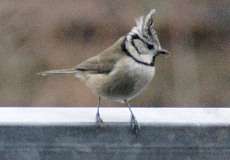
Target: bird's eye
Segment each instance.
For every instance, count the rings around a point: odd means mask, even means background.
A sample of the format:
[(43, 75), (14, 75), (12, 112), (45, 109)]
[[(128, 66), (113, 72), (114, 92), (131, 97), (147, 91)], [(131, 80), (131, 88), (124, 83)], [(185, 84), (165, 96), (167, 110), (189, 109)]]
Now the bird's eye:
[(148, 49), (151, 49), (149, 50), (154, 49), (154, 45), (150, 44), (147, 44)]

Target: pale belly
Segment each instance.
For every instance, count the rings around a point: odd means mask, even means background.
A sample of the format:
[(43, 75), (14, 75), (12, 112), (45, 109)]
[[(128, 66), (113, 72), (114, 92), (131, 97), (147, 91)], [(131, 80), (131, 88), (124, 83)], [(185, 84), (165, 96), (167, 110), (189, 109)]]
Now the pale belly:
[(118, 101), (129, 100), (135, 97), (141, 93), (148, 85), (151, 81), (155, 74), (155, 67), (150, 66), (146, 66), (135, 62), (132, 59), (128, 58), (116, 64), (118, 65), (115, 68), (110, 74), (106, 75), (95, 75), (88, 79), (87, 85), (91, 88), (93, 92), (100, 96), (113, 100)]

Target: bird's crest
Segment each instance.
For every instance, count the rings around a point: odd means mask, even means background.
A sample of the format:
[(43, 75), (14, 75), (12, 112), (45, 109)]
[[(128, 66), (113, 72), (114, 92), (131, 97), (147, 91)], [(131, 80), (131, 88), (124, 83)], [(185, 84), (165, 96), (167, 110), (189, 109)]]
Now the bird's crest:
[(155, 29), (154, 28), (154, 22), (153, 17), (156, 11), (157, 10), (153, 9), (145, 16), (142, 16), (136, 19), (136, 26), (131, 30), (136, 33), (141, 37), (147, 40), (148, 41), (152, 42), (154, 40), (154, 36), (156, 33)]

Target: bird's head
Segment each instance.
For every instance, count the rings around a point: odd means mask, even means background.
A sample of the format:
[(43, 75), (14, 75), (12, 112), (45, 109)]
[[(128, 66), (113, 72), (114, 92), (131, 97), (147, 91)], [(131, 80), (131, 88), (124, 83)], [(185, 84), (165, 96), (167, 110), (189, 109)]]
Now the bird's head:
[(132, 29), (127, 35), (125, 39), (125, 45), (127, 50), (132, 57), (147, 64), (151, 64), (154, 65), (155, 59), (155, 57), (161, 54), (168, 54), (169, 52), (161, 47), (161, 45), (156, 31), (154, 27), (154, 15), (156, 11), (157, 10), (153, 9), (145, 16), (139, 17), (136, 21), (136, 25)]
[(154, 13), (155, 15), (156, 11), (157, 10), (153, 9), (145, 16), (143, 16), (137, 19), (136, 22), (136, 26), (137, 34), (145, 41), (148, 46), (147, 47), (151, 50), (153, 50), (153, 54), (155, 55), (164, 54), (168, 54), (169, 52), (165, 49), (162, 48), (156, 31), (155, 28), (154, 17)]

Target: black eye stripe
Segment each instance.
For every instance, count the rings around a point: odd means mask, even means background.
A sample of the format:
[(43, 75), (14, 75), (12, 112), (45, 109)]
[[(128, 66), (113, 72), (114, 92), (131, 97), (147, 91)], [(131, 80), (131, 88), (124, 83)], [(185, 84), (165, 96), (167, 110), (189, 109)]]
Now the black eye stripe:
[(140, 40), (141, 41), (145, 44), (146, 44), (147, 48), (151, 50), (152, 49), (154, 49), (154, 45), (147, 42), (146, 42), (142, 39), (136, 34), (135, 34), (133, 35), (132, 36), (132, 42), (133, 44), (133, 40), (136, 39)]
[(147, 66), (153, 66), (151, 67), (155, 66), (155, 58), (154, 56), (151, 63), (148, 63), (140, 61), (133, 56), (126, 47), (126, 44), (127, 38), (124, 38), (124, 39), (121, 45), (121, 49), (125, 52), (126, 55), (130, 57), (135, 61), (140, 64)]

